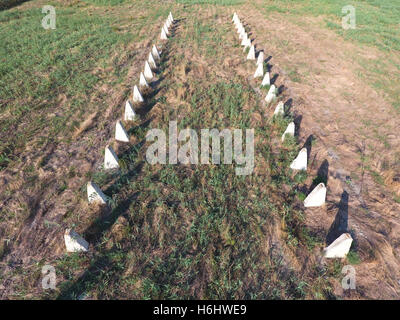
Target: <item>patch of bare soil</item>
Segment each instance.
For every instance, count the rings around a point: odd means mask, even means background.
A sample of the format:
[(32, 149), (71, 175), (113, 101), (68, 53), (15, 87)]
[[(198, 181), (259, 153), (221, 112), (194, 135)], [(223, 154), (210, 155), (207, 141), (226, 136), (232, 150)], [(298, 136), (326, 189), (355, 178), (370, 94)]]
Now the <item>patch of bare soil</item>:
[[(256, 9), (247, 7), (239, 9), (237, 14), (246, 22), (257, 47), (264, 50), (266, 57), (270, 56), (271, 76), (277, 75), (277, 86), (284, 84), (293, 100), (292, 110), (296, 115), (299, 139), (308, 145), (310, 152), (307, 189), (312, 190), (312, 178), (326, 175), (328, 192), (326, 207), (306, 210), (306, 222), (309, 227), (326, 237), (327, 244), (332, 242), (337, 236), (346, 231), (350, 232), (355, 240), (353, 244), (360, 256), (362, 262), (355, 266), (357, 278), (357, 293), (349, 297), (398, 299), (400, 295), (400, 205), (394, 201), (393, 194), (399, 192), (398, 157), (400, 138), (396, 133), (400, 120), (394, 113), (392, 106), (386, 102), (383, 93), (377, 91), (359, 78), (353, 61), (354, 57), (381, 57), (381, 53), (371, 48), (366, 52), (350, 42), (346, 42), (333, 32), (319, 27), (318, 19), (304, 18), (301, 24), (292, 23), (282, 15), (274, 13), (266, 17)], [(335, 293), (340, 296), (345, 296), (339, 285)], [(385, 178), (384, 182), (376, 181), (377, 174)], [(295, 73), (297, 79), (292, 77), (291, 71)]]

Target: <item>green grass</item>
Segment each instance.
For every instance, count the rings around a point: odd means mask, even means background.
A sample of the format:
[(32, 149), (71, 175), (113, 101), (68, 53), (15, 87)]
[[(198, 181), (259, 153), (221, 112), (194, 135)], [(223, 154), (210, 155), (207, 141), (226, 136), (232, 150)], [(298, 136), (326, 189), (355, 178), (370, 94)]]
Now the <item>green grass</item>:
[(357, 252), (353, 251), (350, 251), (347, 256), (347, 259), (350, 264), (355, 265), (359, 264), (361, 261), (361, 260)]
[(85, 2), (90, 3), (95, 5), (108, 6), (114, 6), (130, 2), (127, 0), (82, 0)]
[[(358, 1), (336, 0), (307, 0), (279, 0), (266, 2), (264, 6), (267, 11), (276, 11), (282, 13), (298, 15), (326, 16), (326, 22), (328, 27), (333, 29), (346, 38), (358, 41), (362, 43), (378, 47), (387, 51), (396, 50), (400, 50), (400, 40), (398, 20), (400, 13), (400, 4), (396, 1), (382, 1), (376, 0)], [(341, 8), (350, 4), (356, 8), (356, 30), (344, 30), (341, 26), (341, 20), (344, 15)]]
[(20, 4), (28, 0), (0, 0), (0, 10), (4, 10), (10, 8), (11, 8)]
[[(268, 186), (273, 178), (266, 175), (236, 176), (235, 165), (199, 166), (168, 165), (158, 166), (150, 165), (143, 160), (145, 148), (123, 156), (131, 159), (126, 169), (121, 170), (117, 177), (100, 171), (91, 177), (94, 181), (108, 186), (108, 194), (115, 194), (111, 215), (106, 219), (98, 219), (92, 223), (97, 235), (96, 256), (90, 260), (72, 262), (65, 259), (58, 261), (63, 279), (59, 298), (77, 298), (83, 294), (93, 298), (116, 298), (122, 296), (138, 299), (253, 299), (304, 298), (310, 291), (309, 279), (303, 279), (284, 264), (283, 255), (278, 251), (265, 255), (265, 229), (276, 219), (283, 219), (290, 246), (295, 249), (304, 245), (309, 250), (322, 241), (311, 235), (304, 226), (302, 215), (293, 207), (296, 199), (288, 197), (286, 204), (270, 200), (272, 190)], [(181, 119), (178, 123), (179, 130), (188, 127), (197, 131), (203, 128), (251, 128), (251, 113), (262, 112), (251, 88), (237, 80), (223, 81), (211, 72), (205, 77), (192, 76), (183, 81), (176, 77), (164, 79), (163, 87), (172, 91), (184, 86), (187, 92), (183, 98), (186, 104), (169, 106), (167, 99), (158, 99), (157, 103), (164, 110), (156, 127), (167, 133), (169, 120)], [(280, 133), (292, 118), (276, 120), (255, 130), (262, 136), (255, 152), (260, 161), (267, 161), (273, 176), (278, 177), (279, 183), (293, 183), (285, 166), (278, 166), (274, 161), (269, 144), (271, 134)], [(197, 43), (213, 35), (217, 41), (224, 38), (224, 32), (217, 29), (209, 22), (199, 19), (194, 19), (187, 23), (184, 33), (169, 41), (175, 52), (185, 49), (189, 43)], [(195, 67), (193, 62), (176, 53), (164, 67), (186, 65), (189, 69)], [(122, 215), (125, 219), (121, 240), (116, 240), (110, 228)], [(295, 149), (279, 153), (279, 162), (288, 164), (297, 147), (294, 143), (286, 147)], [(210, 45), (215, 51), (213, 64), (219, 65), (224, 56), (223, 47)], [(87, 271), (80, 277), (76, 279), (77, 264), (87, 265)], [(135, 129), (134, 134), (139, 141), (144, 138), (147, 130)], [(208, 58), (209, 48), (202, 45), (199, 53)], [(175, 72), (173, 68), (163, 71), (167, 73)], [(321, 280), (321, 287), (330, 287)], [(140, 172), (135, 169), (142, 164)]]
[(237, 5), (245, 2), (243, 1), (245, 0), (175, 0), (177, 3), (182, 4), (186, 4), (193, 5), (197, 4), (204, 5), (202, 4), (211, 5), (217, 5), (226, 6)]
[[(283, 192), (283, 188), (302, 183), (306, 177), (294, 175), (288, 167), (300, 148), (295, 139), (287, 138), (284, 145), (277, 148), (271, 142), (283, 132), (294, 116), (290, 115), (271, 119), (262, 119), (255, 129), (259, 141), (255, 147), (256, 163), (260, 166), (258, 174), (237, 177), (234, 165), (151, 165), (144, 160), (146, 147), (139, 144), (123, 148), (119, 154), (121, 170), (111, 173), (101, 169), (86, 173), (85, 178), (100, 184), (109, 198), (110, 212), (106, 215), (71, 206), (58, 225), (46, 219), (45, 228), (72, 227), (83, 231), (83, 236), (91, 242), (90, 254), (67, 254), (46, 262), (56, 266), (58, 283), (56, 292), (40, 292), (40, 298), (77, 299), (84, 297), (107, 299), (125, 298), (142, 299), (299, 299), (311, 296), (328, 297), (331, 289), (327, 280), (333, 272), (317, 270), (311, 274), (296, 272), (285, 259), (281, 245), (296, 253), (308, 254), (323, 242), (305, 227), (303, 214), (299, 209), (299, 194)], [(129, 1), (87, 1), (76, 6), (64, 7), (57, 1), (57, 30), (44, 30), (39, 23), (42, 17), (40, 3), (36, 7), (18, 11), (0, 12), (0, 22), (2, 29), (0, 55), (3, 63), (0, 68), (1, 112), (1, 126), (0, 165), (4, 168), (20, 160), (17, 155), (29, 145), (44, 147), (53, 142), (71, 143), (71, 133), (84, 116), (95, 111), (104, 111), (109, 105), (108, 93), (96, 95), (102, 85), (112, 89), (131, 85), (126, 79), (129, 65), (137, 62), (131, 52), (123, 54), (130, 43), (144, 41), (146, 36), (146, 25), (162, 15), (166, 17), (170, 8), (136, 1), (135, 6), (145, 12), (132, 22), (132, 14), (122, 14)], [(166, 77), (160, 83), (160, 93), (146, 101), (161, 110), (149, 126), (166, 131), (170, 120), (178, 120), (179, 129), (189, 127), (197, 131), (204, 128), (253, 128), (252, 115), (265, 113), (250, 85), (233, 70), (227, 79), (212, 71), (219, 68), (222, 73), (227, 48), (236, 50), (243, 56), (242, 49), (228, 42), (226, 25), (215, 26), (219, 16), (218, 10), (210, 20), (200, 16), (198, 6), (190, 6), (180, 13), (186, 23), (177, 36), (169, 39), (167, 48), (163, 48), (170, 58), (160, 64), (161, 74)], [(13, 298), (25, 298), (40, 276), (41, 261), (29, 269), (18, 268), (6, 277), (19, 277)], [(60, 180), (54, 197), (68, 189), (68, 180), (78, 176), (80, 168), (72, 165)], [(24, 168), (28, 187), (34, 188), (39, 173), (35, 165), (29, 162)], [(140, 126), (137, 121), (128, 131), (138, 141), (143, 141), (148, 129)], [(170, 104), (171, 98), (180, 87), (186, 89), (180, 104)], [(269, 241), (281, 237), (270, 232), (276, 223), (284, 242), (275, 247)], [(86, 201), (85, 184), (79, 188), (71, 188), (78, 200)], [(237, 4), (239, 1), (218, 1), (219, 5)], [(201, 67), (207, 69), (202, 77), (195, 70)], [(140, 121), (150, 120), (150, 115), (143, 115)], [(115, 11), (108, 11), (106, 5), (114, 6)], [(25, 216), (30, 210), (20, 208)], [(16, 135), (8, 135), (13, 128)]]
[[(63, 7), (59, 2), (53, 3), (57, 8), (56, 30), (44, 30), (40, 22), (43, 16), (39, 7), (17, 11), (0, 11), (0, 24), (2, 31), (0, 35), (1, 46), (0, 51), (0, 113), (9, 115), (0, 119), (0, 168), (6, 167), (14, 161), (18, 161), (17, 155), (23, 150), (28, 142), (38, 147), (57, 142), (60, 138), (67, 142), (73, 131), (80, 123), (80, 119), (90, 111), (107, 107), (88, 102), (88, 97), (93, 96), (102, 84), (117, 85), (122, 82), (127, 73), (125, 65), (128, 56), (114, 53), (122, 52), (128, 44), (141, 39), (138, 33), (149, 21), (167, 12), (163, 7), (152, 9), (146, 18), (137, 20), (133, 29), (124, 26), (129, 23), (129, 16), (114, 14), (105, 15), (99, 14), (90, 15), (81, 7)], [(59, 105), (64, 96), (67, 101), (67, 105)], [(111, 74), (106, 78), (105, 69), (111, 69)], [(14, 135), (9, 135), (9, 131), (14, 131)], [(41, 135), (43, 131), (47, 131), (47, 135)], [(113, 76), (113, 80), (108, 80)]]
[[(266, 1), (260, 6), (267, 16), (276, 12), (284, 14), (286, 19), (292, 20), (306, 16), (323, 17), (325, 25), (321, 26), (332, 30), (345, 39), (361, 46), (366, 50), (370, 47), (374, 47), (381, 51), (386, 55), (385, 59), (380, 58), (376, 59), (367, 59), (349, 54), (359, 66), (360, 71), (359, 76), (378, 90), (384, 91), (389, 96), (389, 101), (397, 112), (400, 112), (400, 98), (398, 94), (400, 87), (399, 64), (391, 55), (397, 54), (400, 49), (400, 28), (399, 24), (400, 14), (400, 3), (396, 0), (381, 1), (377, 0), (354, 1), (340, 0), (278, 0), (274, 1)], [(343, 30), (341, 21), (343, 16), (342, 8), (350, 4), (356, 8), (356, 29)], [(301, 81), (295, 70), (291, 70), (288, 75), (294, 82)]]
[[(77, 282), (63, 282), (61, 298), (75, 298), (84, 293), (97, 298), (115, 298), (133, 286), (131, 297), (143, 299), (171, 299), (200, 297), (204, 299), (247, 299), (254, 298), (261, 299), (286, 297), (300, 298), (305, 296), (304, 285), (293, 273), (282, 274), (283, 280), (278, 283), (270, 282), (268, 274), (283, 272), (280, 265), (282, 257), (277, 256), (271, 261), (262, 253), (263, 229), (281, 209), (271, 202), (267, 190), (262, 191), (263, 178), (256, 176), (236, 176), (233, 165), (187, 167), (172, 165), (160, 167), (155, 173), (153, 166), (145, 163), (141, 174), (127, 186), (118, 183), (124, 177), (124, 171), (113, 187), (120, 194), (138, 194), (128, 208), (121, 208), (118, 204), (111, 215), (118, 216), (124, 212), (129, 221), (125, 233), (126, 237), (120, 244), (120, 250), (116, 243), (111, 250), (101, 244), (96, 250), (98, 254), (89, 267), (89, 271)], [(249, 128), (249, 115), (241, 109), (249, 101), (249, 89), (233, 83), (218, 82), (208, 86), (197, 81), (192, 97), (188, 97), (193, 109), (202, 110), (185, 119), (181, 127), (199, 128), (212, 127), (222, 128), (229, 124), (235, 127)], [(299, 245), (296, 228), (299, 224), (297, 214), (288, 206), (283, 211), (293, 245)], [(135, 275), (124, 278), (123, 273), (128, 264), (134, 267)], [(268, 270), (261, 280), (254, 278), (256, 270)], [(170, 109), (170, 118), (174, 118), (186, 110)], [(101, 230), (107, 230), (110, 223), (99, 221), (97, 227)], [(202, 294), (192, 292), (193, 286), (198, 282), (202, 289)], [(135, 155), (136, 163), (132, 163), (132, 168), (142, 160)], [(136, 132), (140, 140), (146, 132)], [(113, 243), (108, 235), (103, 243)], [(61, 268), (68, 274), (71, 268)], [(208, 279), (205, 284), (200, 280), (204, 277)], [(249, 198), (249, 189), (254, 194)], [(219, 117), (218, 110), (225, 116)], [(165, 123), (161, 128), (167, 130)], [(106, 183), (104, 175), (101, 182)]]
[(288, 74), (288, 75), (291, 80), (291, 81), (296, 82), (301, 82), (301, 74), (296, 70), (290, 70)]
[[(72, 130), (70, 119), (76, 114), (81, 115), (87, 111), (87, 98), (101, 80), (101, 76), (90, 71), (97, 65), (108, 65), (111, 52), (132, 40), (130, 34), (120, 34), (112, 29), (112, 19), (107, 17), (89, 16), (78, 9), (57, 9), (57, 30), (44, 30), (39, 22), (43, 16), (37, 8), (18, 12), (0, 12), (0, 21), (2, 26), (0, 55), (3, 59), (0, 69), (1, 102), (0, 107), (1, 113), (10, 113), (8, 117), (1, 120), (1, 136), (5, 135), (11, 130), (16, 130), (16, 134), (1, 140), (0, 149), (3, 165), (15, 159), (15, 154), (24, 148), (26, 143), (45, 129), (50, 130), (47, 138), (37, 142), (38, 146), (48, 143), (55, 137), (60, 134), (68, 135)], [(59, 116), (49, 117), (53, 113), (62, 111), (57, 107), (60, 94), (68, 97), (68, 105)], [(17, 129), (24, 124), (23, 131)], [(116, 74), (119, 69), (113, 69)], [(87, 26), (81, 29), (82, 24)], [(8, 37), (12, 33), (14, 37)]]

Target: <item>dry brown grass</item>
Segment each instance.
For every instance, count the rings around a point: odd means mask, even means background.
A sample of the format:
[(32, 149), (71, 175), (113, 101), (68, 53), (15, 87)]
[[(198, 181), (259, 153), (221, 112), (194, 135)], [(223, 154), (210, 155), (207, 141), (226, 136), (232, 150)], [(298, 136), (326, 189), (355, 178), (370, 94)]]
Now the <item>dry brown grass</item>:
[(89, 129), (94, 125), (98, 112), (95, 112), (91, 114), (80, 124), (79, 128), (76, 129), (73, 134), (73, 138), (75, 139), (79, 136), (84, 132)]

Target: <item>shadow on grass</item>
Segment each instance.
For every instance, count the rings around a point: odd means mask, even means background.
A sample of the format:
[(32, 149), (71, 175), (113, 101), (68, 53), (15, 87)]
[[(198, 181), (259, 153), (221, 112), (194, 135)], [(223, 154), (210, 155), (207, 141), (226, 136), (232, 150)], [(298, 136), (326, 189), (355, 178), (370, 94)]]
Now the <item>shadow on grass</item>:
[(338, 206), (339, 208), (334, 221), (331, 226), (329, 230), (327, 235), (326, 240), (327, 245), (329, 245), (335, 240), (342, 234), (348, 232), (348, 210), (349, 194), (345, 191), (343, 191), (341, 198), (341, 200)]
[(25, 2), (30, 1), (28, 0), (2, 0), (4, 1), (0, 1), (0, 11), (1, 11), (5, 10), (10, 9), (19, 5)]
[(295, 115), (294, 119), (295, 127), (295, 136), (300, 136), (300, 131), (302, 119), (302, 115)]

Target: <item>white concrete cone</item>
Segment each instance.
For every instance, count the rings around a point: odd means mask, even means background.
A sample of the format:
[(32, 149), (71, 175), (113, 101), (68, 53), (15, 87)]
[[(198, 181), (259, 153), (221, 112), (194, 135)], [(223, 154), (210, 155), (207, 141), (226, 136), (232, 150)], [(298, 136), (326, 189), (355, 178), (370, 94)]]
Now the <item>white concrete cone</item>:
[(239, 33), (239, 40), (244, 40), (242, 39), (247, 38), (247, 35), (245, 31), (243, 30), (239, 30), (241, 31), (237, 33)]
[(243, 35), (241, 44), (242, 46), (246, 46), (247, 42), (248, 44), (248, 40), (249, 40), (246, 32), (244, 32)]
[(241, 41), (244, 43), (242, 44), (241, 42), (241, 45), (244, 45), (246, 43), (244, 42), (242, 41), (246, 39), (248, 38), (248, 36), (244, 28), (240, 30), (239, 33), (239, 39), (243, 40)]
[(245, 39), (244, 50), (242, 51), (245, 51), (247, 47), (251, 47), (251, 42), (250, 38), (247, 37), (247, 39)]
[(153, 56), (156, 60), (160, 60), (160, 53), (158, 51), (157, 47), (154, 45), (153, 44), (152, 50), (152, 52), (151, 50)]
[(247, 60), (256, 60), (256, 48), (255, 50), (254, 46), (253, 44), (250, 48), (249, 53), (247, 55)]
[(124, 120), (127, 121), (133, 121), (135, 118), (136, 114), (129, 100), (127, 100), (125, 105)]
[(171, 11), (169, 14), (169, 17), (172, 23), (174, 21)]
[(259, 54), (257, 58), (257, 65), (262, 64), (263, 64), (264, 60), (264, 54), (262, 50), (260, 53), (259, 51)]
[(167, 19), (168, 27), (169, 28), (172, 24), (173, 21), (172, 20), (169, 16)]
[(156, 68), (157, 70), (157, 66), (153, 56), (151, 52), (150, 52), (148, 57), (148, 61), (151, 68), (155, 70)]
[(164, 25), (167, 30), (169, 29), (170, 25), (170, 21), (171, 20), (167, 19)]
[(247, 56), (247, 60), (254, 60), (256, 59), (255, 54), (255, 48), (253, 44), (250, 48), (250, 49)]
[(292, 162), (290, 165), (290, 168), (294, 170), (307, 170), (307, 150), (308, 149), (305, 148), (301, 149), (298, 155)]
[(70, 229), (66, 229), (64, 235), (65, 244), (67, 253), (68, 252), (87, 252), (89, 248), (89, 243), (74, 231)]
[(286, 135), (290, 135), (290, 136), (294, 137), (295, 131), (295, 126), (294, 122), (290, 122), (292, 123), (289, 123), (285, 131), (282, 136), (281, 141), (282, 139), (282, 143), (285, 139)]
[(139, 86), (144, 87), (149, 87), (149, 86), (142, 72), (140, 73)]
[(148, 62), (147, 60), (145, 63), (144, 71), (144, 75), (147, 81), (148, 80), (152, 80), (154, 76), (153, 75), (152, 71)]
[(266, 97), (265, 100), (267, 104), (271, 103), (274, 98), (275, 100), (276, 96), (276, 89), (275, 85), (271, 85), (271, 87), (270, 87)]
[(137, 86), (135, 84), (133, 91), (133, 102), (140, 103), (144, 101), (144, 100)]
[(129, 137), (126, 131), (121, 122), (121, 121), (118, 120), (116, 124), (115, 135), (115, 139), (118, 141), (125, 142), (129, 142)]
[(112, 169), (119, 168), (118, 158), (116, 154), (111, 146), (107, 145), (105, 149), (104, 166), (105, 169)]
[(274, 111), (274, 115), (273, 113), (274, 117), (276, 115), (281, 115), (283, 116), (285, 112), (284, 111), (284, 104), (281, 100), (276, 107)]
[(163, 40), (168, 40), (167, 36), (165, 32), (164, 27), (163, 27), (161, 31), (160, 39)]
[(321, 206), (325, 204), (326, 195), (326, 191), (327, 191), (325, 186), (324, 183), (319, 183), (313, 190), (306, 198), (304, 201), (304, 206), (307, 207), (317, 207)]
[(266, 72), (262, 81), (261, 86), (263, 86), (270, 85), (270, 77), (269, 72)]
[(165, 23), (163, 27), (165, 32), (167, 36), (170, 34), (168, 28), (166, 24)]
[(255, 78), (259, 77), (263, 77), (263, 64), (259, 64), (257, 67), (257, 68), (253, 76)]
[(88, 203), (97, 202), (104, 204), (106, 204), (106, 201), (107, 199), (105, 195), (101, 190), (95, 183), (89, 182), (87, 184), (87, 189)]
[(348, 233), (344, 233), (333, 242), (327, 247), (324, 250), (324, 257), (327, 258), (345, 258), (347, 255), (350, 249), (353, 240), (350, 234)]
[(236, 12), (234, 12), (232, 20), (234, 23), (235, 19), (236, 21), (238, 17)]

